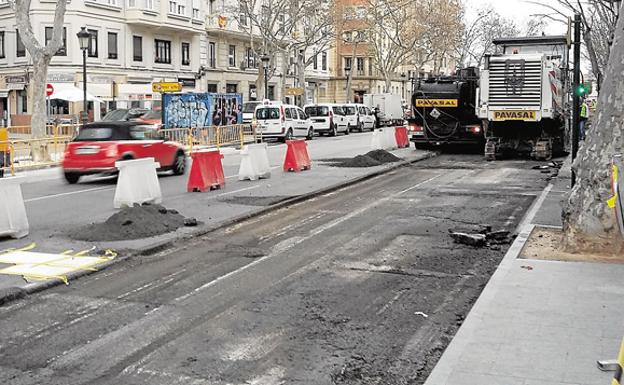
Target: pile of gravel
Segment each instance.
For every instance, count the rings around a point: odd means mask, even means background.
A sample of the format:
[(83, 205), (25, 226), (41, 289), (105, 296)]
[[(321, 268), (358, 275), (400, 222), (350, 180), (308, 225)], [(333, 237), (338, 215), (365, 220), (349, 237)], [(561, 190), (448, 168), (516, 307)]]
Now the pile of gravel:
[(155, 236), (174, 231), (183, 226), (192, 226), (197, 225), (197, 221), (191, 217), (187, 219), (175, 210), (169, 210), (163, 206), (158, 205), (145, 204), (122, 208), (119, 212), (114, 214), (102, 223), (95, 223), (74, 231), (69, 237), (79, 240), (94, 242), (99, 241), (107, 241), (130, 240)]
[(374, 150), (362, 155), (358, 155), (352, 158), (334, 159), (330, 166), (337, 167), (353, 168), (370, 167), (378, 166), (383, 164), (397, 162), (401, 160), (401, 158), (397, 157), (389, 152), (384, 150)]

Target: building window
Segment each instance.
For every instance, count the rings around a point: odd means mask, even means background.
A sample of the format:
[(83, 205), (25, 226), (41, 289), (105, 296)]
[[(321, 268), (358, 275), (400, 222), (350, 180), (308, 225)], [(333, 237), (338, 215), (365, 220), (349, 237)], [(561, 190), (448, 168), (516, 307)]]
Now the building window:
[[(353, 70), (352, 62), (352, 58), (350, 57), (344, 57), (344, 67), (342, 68), (351, 68), (349, 69)], [(346, 72), (345, 75), (346, 77)]]
[(171, 42), (169, 41), (155, 39), (155, 63), (171, 64)]
[(17, 92), (17, 114), (27, 114), (28, 110), (27, 109), (28, 102), (27, 91), (25, 90), (20, 90), (18, 91)]
[(209, 45), (209, 64), (210, 68), (216, 68), (216, 46), (214, 42), (210, 42)]
[(209, 14), (213, 14), (215, 11), (215, 4), (216, 0), (209, 0), (208, 5), (209, 5), (208, 10)]
[(212, 93), (217, 93), (217, 84), (211, 83), (213, 84), (208, 83), (210, 84), (207, 84), (207, 92)]
[(246, 2), (242, 1), (241, 0), (239, 7), (240, 7), (239, 12), (239, 21), (240, 25), (244, 27), (248, 26), (248, 6)]
[(117, 33), (109, 32), (108, 32), (108, 58), (111, 59), (117, 59), (118, 57), (117, 42)]
[(316, 70), (318, 69), (318, 54), (315, 54), (313, 58), (313, 69)]
[(190, 66), (190, 44), (188, 43), (183, 43), (181, 44), (182, 52), (182, 65), (188, 66), (189, 64)]
[(89, 57), (98, 57), (98, 31), (96, 30), (88, 30), (89, 34), (90, 34), (88, 48), (87, 52)]
[(177, 10), (177, 14), (181, 15), (185, 15), (185, 6), (183, 5), (178, 5)]
[(135, 8), (136, 6), (136, 0), (128, 0), (128, 7), (131, 8)]
[(26, 50), (18, 30), (16, 30), (16, 56), (19, 57), (25, 57), (26, 53)]
[[(59, 49), (55, 54), (55, 56), (66, 56), (67, 54), (66, 43), (66, 27), (63, 27), (62, 36), (62, 45)], [(53, 27), (45, 27), (45, 44), (47, 47), (48, 43), (52, 40), (53, 31)]]
[(237, 93), (237, 84), (228, 84), (230, 83), (226, 84), (226, 93)]
[(229, 67), (236, 67), (236, 46), (234, 45), (229, 45), (228, 63)]
[(257, 68), (257, 66), (256, 57), (251, 48), (247, 48), (247, 67), (250, 68)]
[(373, 76), (373, 60), (371, 60), (370, 57), (368, 61), (369, 65), (369, 76)]
[(142, 55), (142, 37), (140, 36), (133, 36), (133, 61), (137, 62), (141, 62), (143, 60)]
[(169, 1), (169, 13), (176, 13), (177, 7), (177, 2), (175, 1)]
[(200, 19), (200, 9), (196, 8), (193, 8), (192, 11), (192, 18), (195, 19)]
[(4, 31), (0, 31), (0, 58), (5, 58), (5, 33)]
[(145, 0), (144, 7), (145, 9), (152, 10), (154, 9), (154, 0)]
[(327, 54), (328, 53), (324, 52), (322, 54), (322, 70), (327, 70)]
[(364, 76), (365, 72), (364, 71), (364, 58), (360, 57), (359, 56), (356, 60), (357, 68), (357, 75), (360, 76)]

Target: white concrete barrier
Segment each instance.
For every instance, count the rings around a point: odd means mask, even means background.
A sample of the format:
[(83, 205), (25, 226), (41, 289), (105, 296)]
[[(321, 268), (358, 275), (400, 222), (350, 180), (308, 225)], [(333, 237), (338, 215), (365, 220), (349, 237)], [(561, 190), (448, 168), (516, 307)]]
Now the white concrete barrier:
[(383, 136), (381, 129), (374, 129), (373, 132), (371, 139), (371, 150), (378, 150), (383, 148), (382, 139), (382, 134)]
[(4, 237), (9, 236), (13, 238), (21, 238), (27, 236), (29, 232), (29, 225), (26, 212), (21, 189), (21, 183), (25, 180), (21, 177), (10, 177), (0, 179), (0, 236)]
[(141, 204), (147, 202), (157, 204), (162, 202), (162, 195), (156, 171), (160, 166), (153, 158), (141, 158), (141, 159), (121, 161), (116, 162), (115, 165), (119, 170), (119, 174), (114, 199), (114, 208), (120, 208), (126, 206), (132, 207), (135, 203)]
[(271, 172), (268, 155), (268, 147), (266, 143), (262, 143), (260, 144), (255, 144), (245, 145), (241, 151), (241, 161), (238, 174), (238, 180), (256, 180), (262, 178), (270, 178)]
[(398, 148), (395, 135), (395, 127), (384, 127), (383, 130), (383, 141), (384, 149), (389, 150)]

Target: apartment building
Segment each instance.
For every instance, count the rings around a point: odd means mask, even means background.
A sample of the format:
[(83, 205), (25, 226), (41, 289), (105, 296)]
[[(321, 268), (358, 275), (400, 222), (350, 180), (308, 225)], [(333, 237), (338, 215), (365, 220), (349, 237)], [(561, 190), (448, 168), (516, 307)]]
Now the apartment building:
[[(64, 23), (63, 46), (52, 60), (48, 75), (48, 82), (57, 90), (73, 87), (82, 88), (82, 54), (76, 34), (84, 27), (92, 34), (87, 54), (87, 84), (88, 92), (104, 101), (90, 106), (90, 118), (97, 118), (110, 109), (128, 107), (151, 107), (159, 103), (160, 95), (152, 93), (151, 83), (157, 81), (180, 81), (188, 91), (199, 89), (196, 78), (200, 64), (199, 46), (205, 33), (205, 22), (200, 0), (86, 0), (68, 2)], [(17, 32), (15, 13), (5, 1), (0, 3), (0, 112), (4, 124), (29, 125), (32, 108), (30, 80), (32, 73), (32, 62)], [(38, 40), (43, 43), (51, 38), (55, 0), (33, 0), (31, 7), (31, 23)], [(80, 109), (80, 105), (59, 100), (51, 100), (51, 112), (58, 116), (77, 116)]]

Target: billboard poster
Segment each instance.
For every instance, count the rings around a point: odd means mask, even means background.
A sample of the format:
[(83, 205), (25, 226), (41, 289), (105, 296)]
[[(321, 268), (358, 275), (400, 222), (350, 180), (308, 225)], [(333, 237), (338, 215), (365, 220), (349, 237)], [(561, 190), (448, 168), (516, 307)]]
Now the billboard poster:
[(163, 98), (164, 118), (163, 126), (168, 129), (175, 128), (189, 128), (194, 129), (215, 126), (238, 124), (242, 123), (242, 94), (228, 93), (221, 94), (213, 93), (196, 93), (170, 94), (166, 93)]

